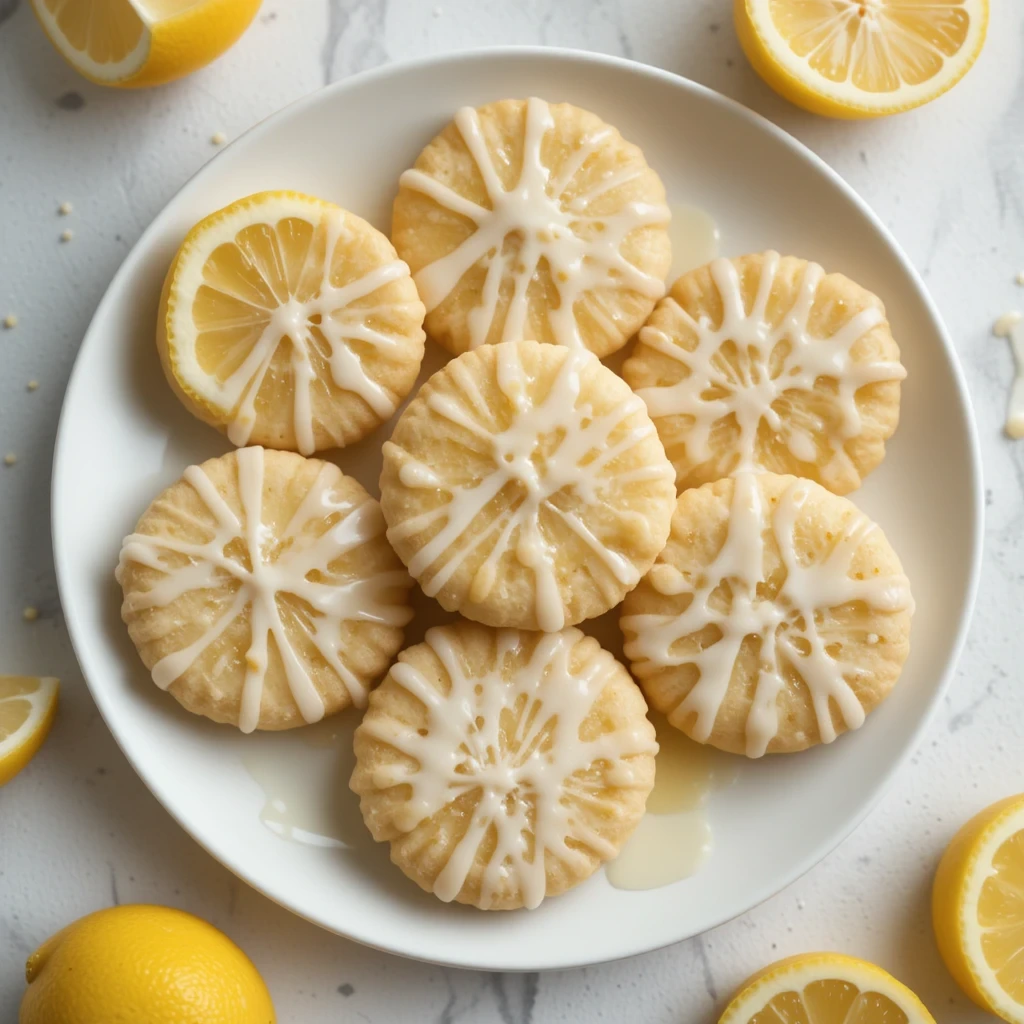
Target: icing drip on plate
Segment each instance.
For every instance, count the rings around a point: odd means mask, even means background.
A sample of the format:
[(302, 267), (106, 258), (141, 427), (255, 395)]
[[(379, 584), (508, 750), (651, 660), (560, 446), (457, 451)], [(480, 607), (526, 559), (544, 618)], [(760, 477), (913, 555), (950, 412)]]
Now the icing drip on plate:
[[(479, 793), (467, 830), (453, 847), (434, 885), (434, 893), (445, 902), (457, 898), (491, 829), (497, 839), (483, 872), (480, 905), (486, 910), (506, 884), (522, 889), (525, 906), (536, 908), (546, 895), (545, 859), (550, 858), (586, 869), (590, 863), (580, 844), (605, 861), (618, 852), (590, 823), (597, 817), (621, 817), (615, 791), (641, 786), (628, 758), (658, 752), (646, 718), (584, 740), (580, 731), (618, 665), (603, 651), (574, 670), (570, 656), (584, 636), (576, 629), (536, 637), (513, 630), (497, 630), (497, 658), (485, 673), (468, 674), (447, 629), (434, 628), (425, 639), (442, 664), (451, 684), (448, 693), (404, 659), (391, 668), (391, 678), (426, 707), (429, 722), (421, 731), (395, 719), (368, 714), (359, 729), (412, 759), (418, 768), (402, 762), (376, 769), (373, 782), (380, 790), (404, 784), (412, 792), (395, 814), (395, 826), (407, 833), (465, 794)], [(536, 642), (526, 664), (510, 672), (506, 663), (520, 655), (525, 638)]]
[[(637, 634), (625, 647), (626, 654), (641, 671), (693, 664), (699, 671), (698, 680), (668, 718), (678, 723), (695, 713), (694, 739), (707, 742), (728, 690), (736, 661), (747, 638), (758, 639), (760, 668), (746, 726), (746, 755), (760, 758), (779, 730), (777, 699), (786, 684), (787, 669), (796, 672), (808, 689), (822, 743), (836, 739), (830, 704), (834, 702), (848, 729), (857, 729), (865, 720), (865, 712), (849, 681), (864, 671), (844, 661), (820, 630), (830, 610), (858, 601), (874, 612), (914, 611), (908, 580), (902, 575), (855, 578), (851, 568), (858, 549), (876, 527), (859, 512), (845, 524), (825, 560), (808, 564), (797, 552), (795, 526), (812, 485), (797, 479), (783, 493), (773, 513), (767, 510), (754, 473), (736, 475), (726, 539), (720, 551), (698, 580), (691, 580), (673, 566), (658, 562), (648, 576), (655, 591), (666, 596), (692, 594), (692, 600), (679, 615), (640, 614), (622, 617), (622, 627)], [(774, 599), (759, 598), (758, 589), (764, 580), (766, 530), (774, 537), (786, 576)], [(718, 638), (676, 654), (677, 643), (711, 627), (719, 634)]]
[[(476, 229), (452, 251), (419, 270), (413, 279), (429, 313), (439, 306), (472, 267), (483, 261), (487, 269), (479, 304), (470, 314), (470, 348), (486, 343), (493, 326), (504, 281), (512, 281), (512, 295), (498, 341), (508, 341), (528, 337), (529, 286), (545, 263), (559, 298), (559, 305), (547, 311), (556, 342), (574, 348), (583, 347), (574, 307), (579, 298), (600, 288), (630, 289), (655, 300), (664, 294), (664, 282), (640, 270), (621, 254), (623, 242), (636, 229), (669, 223), (670, 214), (665, 204), (631, 201), (612, 213), (593, 214), (589, 207), (598, 198), (639, 178), (646, 168), (631, 165), (605, 176), (597, 185), (577, 195), (569, 194), (569, 188), (589, 158), (611, 140), (614, 131), (608, 126), (588, 136), (555, 176), (541, 158), (545, 135), (556, 126), (548, 103), (533, 97), (527, 101), (521, 172), (515, 186), (506, 190), (494, 166), (476, 109), (462, 107), (453, 119), (483, 180), (490, 208), (477, 204), (428, 174), (412, 168), (402, 174), (400, 184), (430, 197), (441, 207), (471, 221)], [(517, 250), (505, 252), (505, 240), (513, 234), (520, 238)]]
[[(310, 643), (345, 684), (356, 706), (366, 705), (366, 688), (345, 664), (340, 624), (359, 621), (404, 626), (410, 614), (407, 608), (381, 601), (382, 593), (406, 580), (404, 572), (383, 572), (366, 579), (343, 579), (328, 568), (335, 560), (383, 533), (384, 525), (378, 504), (370, 499), (357, 506), (337, 499), (330, 484), (331, 468), (325, 465), (289, 522), (277, 536), (263, 520), (264, 449), (254, 446), (236, 451), (240, 515), (230, 507), (201, 466), (190, 466), (183, 475), (210, 515), (201, 521), (164, 501), (164, 508), (188, 528), (210, 533), (208, 539), (199, 543), (168, 534), (132, 533), (123, 542), (117, 574), (119, 582), (129, 561), (161, 573), (148, 590), (125, 595), (125, 609), (130, 612), (169, 605), (194, 590), (210, 591), (211, 600), (220, 601), (215, 619), (192, 643), (160, 659), (152, 668), (152, 679), (161, 690), (170, 687), (241, 615), (248, 619), (251, 637), (244, 654), (245, 674), (238, 724), (243, 733), (258, 727), (271, 636), (281, 659), (289, 689), (306, 723), (320, 720), (325, 709), (304, 655), (294, 642), (292, 630)], [(285, 614), (281, 598), (302, 601), (306, 615)], [(317, 537), (306, 529), (311, 522), (332, 519), (331, 525)]]
[[(640, 575), (633, 563), (598, 537), (571, 503), (612, 504), (616, 489), (633, 480), (673, 479), (668, 462), (615, 473), (614, 461), (655, 433), (641, 400), (633, 395), (598, 414), (581, 399), (581, 371), (597, 358), (584, 350), (568, 351), (547, 395), (535, 405), (527, 394), (527, 379), (518, 345), (502, 345), (498, 350), (498, 384), (516, 410), (510, 427), (495, 432), (491, 414), (471, 377), (454, 369), (453, 376), (460, 384), (463, 398), (434, 393), (426, 399), (432, 411), (467, 431), (491, 458), (491, 471), (463, 485), (451, 485), (424, 463), (411, 459), (401, 464), (400, 479), (406, 487), (444, 490), (448, 499), (439, 506), (391, 527), (388, 533), (393, 540), (414, 537), (442, 521), (443, 525), (415, 554), (407, 565), (428, 596), (435, 596), (471, 554), (486, 543), (492, 544), (486, 558), (475, 573), (469, 599), (483, 602), (496, 584), (500, 560), (509, 551), (534, 574), (536, 619), (541, 630), (554, 632), (565, 626), (565, 609), (556, 571), (556, 554), (542, 521), (560, 520), (582, 541), (600, 580), (602, 568), (623, 586), (634, 587)], [(458, 545), (491, 502), (510, 485), (517, 495), (463, 546)], [(643, 422), (627, 429), (622, 424), (640, 412)], [(637, 529), (649, 528), (638, 515)]]
[[(767, 310), (782, 258), (775, 252), (766, 252), (753, 308), (747, 313), (739, 275), (732, 261), (720, 257), (709, 264), (711, 277), (721, 297), (723, 317), (717, 330), (705, 316), (696, 321), (671, 295), (664, 302), (686, 333), (697, 336), (691, 351), (659, 327), (648, 325), (639, 333), (642, 344), (682, 364), (688, 374), (675, 384), (638, 389), (653, 418), (686, 416), (685, 442), (690, 461), (700, 464), (713, 456), (711, 441), (716, 425), (733, 419), (740, 433), (731, 446), (739, 455), (732, 471), (755, 469), (758, 432), (764, 424), (799, 462), (820, 464), (823, 481), (841, 477), (848, 469), (860, 478), (843, 446), (864, 429), (856, 401), (857, 391), (872, 383), (903, 380), (907, 373), (898, 361), (854, 360), (852, 350), (857, 341), (885, 320), (883, 311), (873, 306), (859, 311), (831, 336), (818, 337), (811, 333), (809, 322), (818, 287), (825, 275), (819, 264), (807, 263), (794, 303), (775, 328), (769, 324)], [(790, 392), (811, 392), (822, 377), (836, 383), (827, 401), (839, 411), (835, 430), (823, 419), (802, 426), (779, 412)]]

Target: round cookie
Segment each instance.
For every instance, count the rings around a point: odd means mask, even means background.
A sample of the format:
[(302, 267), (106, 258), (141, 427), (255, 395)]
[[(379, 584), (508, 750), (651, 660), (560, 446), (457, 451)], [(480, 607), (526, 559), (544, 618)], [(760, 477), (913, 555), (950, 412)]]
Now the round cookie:
[(750, 757), (801, 750), (860, 726), (867, 715), (893, 689), (908, 654), (913, 600), (899, 561), (881, 530), (851, 503), (811, 481), (788, 476), (745, 473), (681, 493), (668, 544), (640, 585), (625, 600), (621, 622), (627, 657), (651, 704), (692, 739)]
[(123, 543), (116, 575), (123, 589), (122, 618), (153, 680), (192, 712), (247, 731), (286, 729), (313, 722), (353, 704), (364, 707), (369, 687), (384, 672), (403, 641), (403, 628), (412, 615), (407, 597), (411, 581), (386, 541), (379, 504), (333, 464), (251, 446), (188, 468), (181, 479), (156, 498)]
[(672, 470), (643, 404), (624, 382), (589, 353), (530, 341), (487, 346), (460, 356), (432, 376), (405, 410), (385, 446), (380, 498), (391, 544), (425, 591), (448, 609), (489, 625), (551, 631), (599, 615), (618, 604), (651, 565), (667, 539), (675, 498)]
[(884, 444), (898, 425), (901, 380), (906, 376), (880, 299), (841, 274), (826, 274), (819, 265), (770, 251), (729, 260), (720, 258), (679, 278), (642, 329), (634, 351), (623, 367), (623, 376), (647, 403), (683, 490), (741, 471), (758, 468), (812, 478), (839, 495), (853, 491), (884, 456)]
[(356, 764), (349, 786), (359, 795), (363, 817), (374, 839), (391, 843), (391, 858), (413, 882), (447, 902), (453, 900), (489, 910), (531, 908), (585, 880), (604, 862), (615, 857), (640, 820), (654, 782), (656, 742), (642, 695), (621, 664), (577, 628), (546, 634), (493, 629), (462, 621), (427, 631), (426, 641), (404, 651), (376, 691), (354, 737)]
[(422, 151), (413, 168), (403, 173), (393, 211), (392, 238), (399, 254), (410, 266), (427, 310), (428, 335), (455, 354), (484, 344), (528, 338), (588, 349), (603, 357), (620, 348), (643, 323), (663, 291), (671, 260), (664, 186), (639, 149), (593, 114), (566, 103), (552, 104), (533, 98), (499, 101), (477, 109), (467, 107)]
[(423, 308), (408, 270), (385, 235), (360, 218), (334, 204), (290, 191), (260, 193), (236, 202), (204, 219), (189, 232), (167, 274), (158, 318), (157, 344), (165, 374), (176, 394), (193, 414), (225, 433), (235, 445), (259, 444), (306, 454), (355, 442), (392, 416), (415, 382), (424, 353)]

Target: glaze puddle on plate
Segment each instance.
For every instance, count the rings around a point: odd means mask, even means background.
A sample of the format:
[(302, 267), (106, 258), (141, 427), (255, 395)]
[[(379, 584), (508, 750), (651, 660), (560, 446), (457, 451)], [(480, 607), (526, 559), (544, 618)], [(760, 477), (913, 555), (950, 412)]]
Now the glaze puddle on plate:
[(670, 203), (671, 219), (668, 229), (672, 248), (672, 262), (667, 281), (669, 288), (680, 275), (704, 265), (718, 256), (721, 236), (717, 223), (706, 210), (700, 207), (681, 203)]
[(351, 744), (351, 729), (342, 729), (338, 722), (328, 720), (316, 726), (274, 734), (260, 734), (253, 750), (242, 755), (241, 762), (250, 776), (262, 789), (265, 801), (259, 815), (260, 821), (273, 833), (283, 839), (308, 845), (333, 848), (347, 848), (337, 787), (347, 785), (348, 775), (342, 763)]
[(656, 760), (656, 781), (647, 803), (647, 812), (617, 858), (605, 867), (607, 880), (618, 889), (635, 890), (658, 888), (694, 875), (706, 861), (712, 850), (712, 831), (708, 816), (708, 805), (712, 791), (734, 783), (739, 773), (740, 758), (694, 742), (670, 725), (663, 716), (651, 714), (660, 747)]

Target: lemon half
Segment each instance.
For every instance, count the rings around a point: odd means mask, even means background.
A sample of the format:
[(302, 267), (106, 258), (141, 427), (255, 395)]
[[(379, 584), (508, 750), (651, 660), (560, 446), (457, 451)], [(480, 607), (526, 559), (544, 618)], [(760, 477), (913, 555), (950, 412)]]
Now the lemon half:
[(0, 785), (5, 784), (24, 768), (39, 749), (51, 727), (57, 707), (58, 681), (50, 677), (0, 676)]
[(816, 113), (839, 118), (864, 118), (891, 114), (924, 104), (950, 89), (973, 66), (985, 38), (989, 0), (734, 0), (734, 17), (740, 44), (757, 73), (776, 91), (795, 104)]
[(259, 9), (260, 0), (32, 0), (32, 7), (52, 43), (76, 70), (95, 83), (123, 87), (137, 87), (157, 85), (185, 76), (220, 56), (240, 37)]
[(1024, 1024), (1024, 793), (993, 804), (966, 823), (949, 845), (938, 867), (933, 889), (933, 922), (940, 953), (961, 988), (984, 1009), (1014, 1024)]
[(873, 1024), (935, 1024), (934, 1019), (912, 991), (876, 965), (845, 955), (828, 952), (804, 954), (777, 961), (751, 977), (732, 1000), (720, 1019), (719, 1024)]

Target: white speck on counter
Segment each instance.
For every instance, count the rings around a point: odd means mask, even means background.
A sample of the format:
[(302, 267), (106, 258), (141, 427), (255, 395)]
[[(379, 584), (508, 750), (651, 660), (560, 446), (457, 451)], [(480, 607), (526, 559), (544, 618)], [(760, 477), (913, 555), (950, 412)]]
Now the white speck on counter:
[(1018, 285), (1024, 286), (1024, 271), (1020, 271), (1016, 276), (1015, 280)]
[(18, 325), (18, 317), (14, 314), (8, 314), (3, 321), (3, 327), (8, 330), (13, 329)]
[(74, 236), (73, 233), (70, 229), (65, 229), (60, 236), (60, 242), (65, 243), (70, 242)]
[(36, 391), (39, 387), (39, 382), (34, 379), (27, 382), (26, 389), (31, 392)]
[(17, 455), (11, 451), (4, 456), (4, 464), (9, 467), (15, 465), (17, 461)]
[(1006, 434), (1014, 439), (1024, 438), (1024, 316), (1018, 311), (1010, 311), (997, 319), (992, 329), (996, 337), (1009, 338), (1016, 365), (1015, 377), (1012, 385), (1005, 425)]
[(32, 622), (37, 620), (39, 616), (39, 610), (33, 606), (28, 606), (24, 608), (22, 615), (25, 622)]
[(72, 213), (73, 207), (71, 203), (66, 200), (59, 205), (58, 210), (59, 215), (63, 216), (67, 216)]
[(221, 131), (216, 131), (211, 136), (210, 142), (214, 145), (223, 145), (227, 140), (226, 135)]

